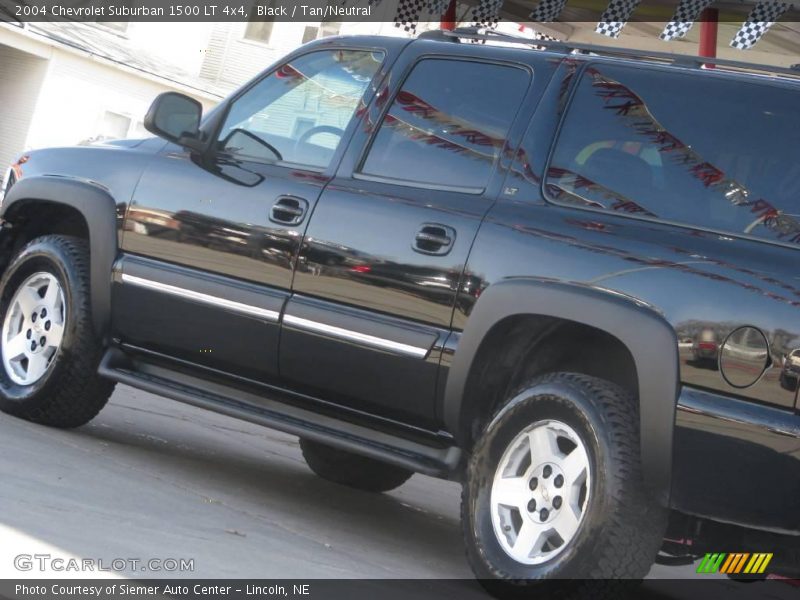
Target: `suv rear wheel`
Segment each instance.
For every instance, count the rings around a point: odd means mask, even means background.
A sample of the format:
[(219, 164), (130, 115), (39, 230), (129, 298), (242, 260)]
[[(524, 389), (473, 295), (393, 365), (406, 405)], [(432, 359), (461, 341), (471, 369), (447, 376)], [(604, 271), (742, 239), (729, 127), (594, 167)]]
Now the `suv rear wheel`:
[(0, 355), (0, 408), (3, 412), (42, 424), (65, 428), (80, 426), (92, 419), (106, 403), (115, 385), (99, 377), (96, 373), (102, 349), (94, 334), (91, 318), (89, 278), (89, 253), (85, 240), (63, 236), (46, 236), (32, 240), (12, 260), (0, 281)]
[(586, 584), (587, 579), (640, 579), (647, 574), (661, 545), (667, 514), (644, 490), (639, 459), (639, 432), (637, 404), (630, 394), (612, 383), (580, 374), (556, 373), (533, 379), (510, 396), (483, 433), (470, 460), (462, 498), (462, 518), (468, 558), (479, 579), (501, 580), (491, 585), (508, 593), (533, 580), (574, 579), (574, 587), (591, 585), (593, 592), (599, 591), (598, 583)]
[(320, 477), (329, 481), (361, 490), (372, 492), (386, 492), (398, 487), (404, 483), (412, 476), (413, 472), (369, 458), (338, 449), (306, 439), (300, 439), (300, 445), (304, 458), (310, 469)]

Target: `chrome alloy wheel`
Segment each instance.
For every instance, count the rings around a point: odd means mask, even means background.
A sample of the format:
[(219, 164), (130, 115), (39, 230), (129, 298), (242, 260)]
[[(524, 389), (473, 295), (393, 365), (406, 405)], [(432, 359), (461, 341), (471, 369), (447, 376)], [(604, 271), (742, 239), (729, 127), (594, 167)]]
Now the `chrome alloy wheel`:
[(3, 324), (0, 342), (3, 364), (10, 379), (18, 385), (27, 386), (34, 384), (44, 376), (52, 365), (63, 339), (66, 316), (66, 304), (63, 290), (57, 279), (51, 273), (39, 272), (28, 277), (18, 288), (11, 301)]
[(517, 562), (528, 565), (540, 564), (557, 556), (575, 536), (588, 508), (591, 471), (588, 455), (584, 444), (576, 432), (569, 426), (554, 419), (535, 423), (516, 436), (502, 456), (492, 484), (490, 502), (492, 523), (496, 538), (506, 553)]

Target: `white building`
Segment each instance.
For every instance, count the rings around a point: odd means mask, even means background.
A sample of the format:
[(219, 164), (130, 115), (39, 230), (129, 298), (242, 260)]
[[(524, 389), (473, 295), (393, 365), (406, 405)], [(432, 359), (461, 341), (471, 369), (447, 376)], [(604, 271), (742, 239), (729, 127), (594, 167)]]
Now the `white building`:
[[(143, 50), (120, 32), (106, 26), (78, 23), (47, 23), (29, 24), (24, 27), (0, 22), (0, 165), (8, 165), (16, 154), (26, 149), (59, 145), (71, 145), (96, 139), (125, 137), (145, 134), (142, 122), (147, 109), (155, 96), (165, 91), (179, 91), (194, 97), (210, 109), (224, 94), (213, 85)], [(196, 61), (198, 71), (203, 57), (198, 48)]]
[[(231, 89), (237, 87), (292, 50), (309, 41), (333, 35), (382, 35), (401, 36), (409, 35), (394, 26), (394, 22), (250, 22), (214, 23), (200, 73), (202, 79), (223, 88)], [(427, 24), (421, 24), (419, 31), (425, 30)]]
[(347, 33), (404, 35), (389, 23), (268, 23), (142, 23), (31, 23), (23, 26), (0, 22), (0, 161), (0, 165), (9, 164), (18, 153), (31, 148), (76, 144), (99, 139), (120, 138), (144, 135), (143, 118), (154, 97), (163, 91), (180, 91), (198, 99), (207, 110), (232, 90), (302, 43), (320, 37)]

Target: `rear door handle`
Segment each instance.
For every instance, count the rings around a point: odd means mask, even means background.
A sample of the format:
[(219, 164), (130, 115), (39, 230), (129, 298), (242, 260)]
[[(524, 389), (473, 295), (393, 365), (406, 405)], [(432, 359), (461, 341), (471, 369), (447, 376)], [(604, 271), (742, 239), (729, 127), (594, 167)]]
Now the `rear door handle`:
[(424, 223), (416, 234), (414, 242), (412, 246), (413, 250), (424, 254), (433, 255), (446, 255), (452, 249), (456, 236), (456, 231), (451, 227), (435, 223)]
[(270, 221), (281, 224), (290, 225), (299, 225), (303, 220), (308, 209), (308, 202), (304, 199), (292, 196), (281, 196), (272, 207), (270, 213)]

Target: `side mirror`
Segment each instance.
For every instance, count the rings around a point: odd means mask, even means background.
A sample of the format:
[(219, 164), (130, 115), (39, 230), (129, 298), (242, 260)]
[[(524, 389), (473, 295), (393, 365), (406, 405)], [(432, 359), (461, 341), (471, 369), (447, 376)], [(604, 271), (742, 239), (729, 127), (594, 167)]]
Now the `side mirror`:
[(165, 92), (156, 97), (145, 117), (144, 126), (150, 132), (171, 142), (176, 143), (193, 150), (203, 150), (203, 145), (200, 140), (199, 129), (202, 113), (202, 105), (196, 100), (186, 95), (175, 92)]

